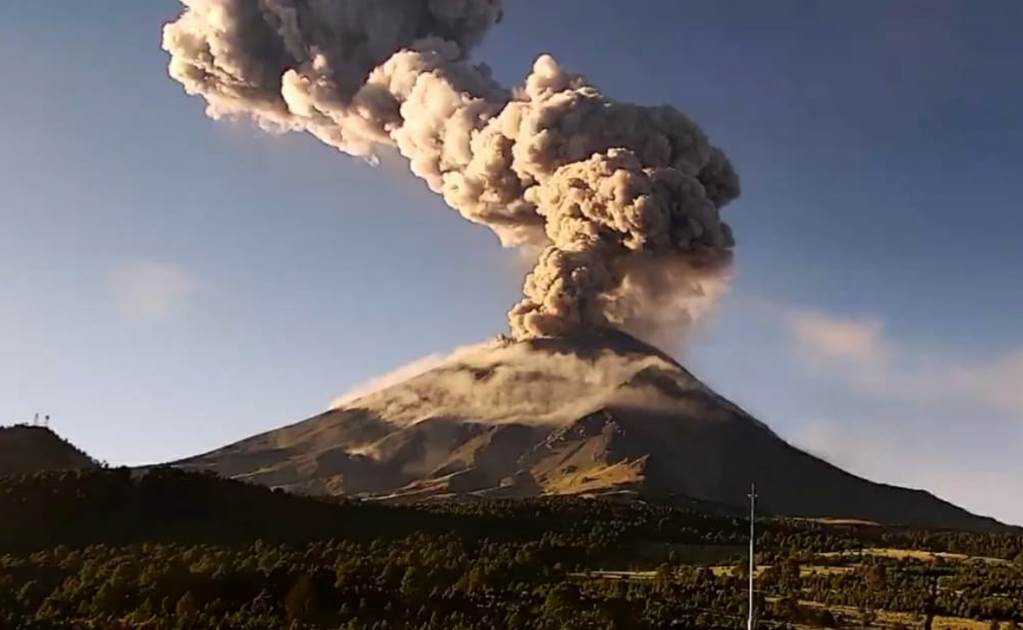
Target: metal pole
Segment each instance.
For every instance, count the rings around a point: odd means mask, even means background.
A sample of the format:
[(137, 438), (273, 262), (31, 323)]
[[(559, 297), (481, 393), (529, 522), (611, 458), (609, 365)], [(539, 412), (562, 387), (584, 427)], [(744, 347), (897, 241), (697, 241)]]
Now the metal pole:
[(754, 562), (755, 508), (755, 502), (757, 497), (755, 489), (755, 483), (751, 483), (751, 491), (749, 495), (750, 501), (750, 525), (749, 558), (749, 594), (748, 619), (747, 630), (754, 630), (754, 576), (755, 566)]

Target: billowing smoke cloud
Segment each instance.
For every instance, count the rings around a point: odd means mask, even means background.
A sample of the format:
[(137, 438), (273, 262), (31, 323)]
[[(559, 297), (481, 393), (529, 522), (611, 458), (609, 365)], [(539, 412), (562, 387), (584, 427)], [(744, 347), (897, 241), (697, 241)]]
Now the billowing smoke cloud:
[(536, 266), (525, 280), (523, 298), (508, 314), (514, 337), (557, 336), (592, 327), (616, 326), (648, 338), (683, 326), (704, 310), (724, 285), (733, 246), (731, 231), (718, 215), (723, 206), (738, 195), (738, 179), (725, 156), (688, 117), (671, 107), (643, 107), (610, 100), (580, 75), (565, 71), (548, 54), (539, 57), (523, 86), (509, 90), (495, 83), (486, 66), (470, 62), (467, 54), (502, 13), (502, 0), (183, 0), (185, 13), (164, 29), (164, 48), (171, 54), (170, 73), (190, 93), (204, 97), (210, 117), (249, 117), (268, 130), (305, 131), (346, 153), (371, 159), (380, 147), (393, 147), (409, 160), (411, 169), (466, 219), (490, 227), (506, 247), (526, 247), (540, 251)]

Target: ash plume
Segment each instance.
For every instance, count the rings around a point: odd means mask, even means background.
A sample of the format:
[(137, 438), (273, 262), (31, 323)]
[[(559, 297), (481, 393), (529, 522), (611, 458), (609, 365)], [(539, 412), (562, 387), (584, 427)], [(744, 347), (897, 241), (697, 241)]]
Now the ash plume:
[(609, 99), (581, 75), (566, 71), (549, 55), (540, 55), (523, 85), (508, 90), (494, 81), (487, 66), (470, 61), (469, 51), (502, 16), (502, 0), (182, 0), (186, 10), (165, 28), (163, 46), (171, 54), (170, 73), (189, 93), (204, 97), (210, 117), (245, 117), (272, 131), (306, 131), (343, 152), (372, 160), (380, 148), (393, 148), (409, 160), (411, 170), (466, 219), (490, 227), (505, 246), (539, 251), (537, 263), (525, 279), (522, 299), (508, 313), (512, 334), (518, 338), (564, 335), (588, 328), (618, 327), (651, 340), (681, 329), (707, 307), (726, 284), (734, 239), (719, 215), (721, 208), (739, 194), (738, 179), (726, 157), (686, 115), (671, 107), (643, 107)]

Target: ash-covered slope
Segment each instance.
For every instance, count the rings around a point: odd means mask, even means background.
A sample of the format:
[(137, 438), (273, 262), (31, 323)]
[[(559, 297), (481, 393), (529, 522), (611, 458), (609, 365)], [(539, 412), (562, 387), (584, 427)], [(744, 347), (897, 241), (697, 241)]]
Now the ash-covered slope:
[(306, 493), (369, 495), (397, 500), (459, 495), (488, 496), (630, 492), (654, 496), (681, 496), (731, 505), (743, 504), (751, 481), (756, 481), (764, 509), (786, 515), (848, 517), (905, 525), (981, 529), (997, 527), (997, 521), (973, 515), (926, 492), (873, 483), (845, 472), (786, 443), (763, 424), (706, 387), (670, 357), (620, 332), (575, 338), (539, 339), (517, 342), (498, 340), (458, 350), (435, 368), (400, 383), (343, 403), (337, 409), (176, 464), (181, 467), (211, 470), (225, 476)]

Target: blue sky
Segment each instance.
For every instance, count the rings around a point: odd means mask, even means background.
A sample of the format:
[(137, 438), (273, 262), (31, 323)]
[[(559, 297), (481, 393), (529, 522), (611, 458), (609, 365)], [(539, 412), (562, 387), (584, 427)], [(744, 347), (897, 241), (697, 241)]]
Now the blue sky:
[[(648, 104), (671, 103), (690, 113), (731, 157), (743, 180), (744, 195), (725, 210), (739, 241), (732, 291), (682, 358), (693, 371), (794, 442), (870, 478), (927, 488), (973, 509), (1023, 524), (1023, 263), (1020, 166), (1023, 162), (1023, 50), (1018, 33), (1023, 7), (1019, 2), (630, 2), (512, 0), (504, 21), (476, 52), (504, 83), (517, 83), (542, 51), (588, 76), (613, 97)], [(159, 28), (180, 10), (176, 1), (83, 3), (41, 0), (0, 5), (0, 70), (7, 79), (0, 115), (0, 423), (51, 412), (57, 429), (95, 455), (115, 463), (153, 462), (189, 455), (316, 413), (346, 388), (421, 356), (502, 332), (505, 309), (518, 298), (521, 264), (486, 230), (463, 221), (396, 162), (373, 168), (302, 136), (266, 136), (248, 124), (214, 122), (167, 75)]]

